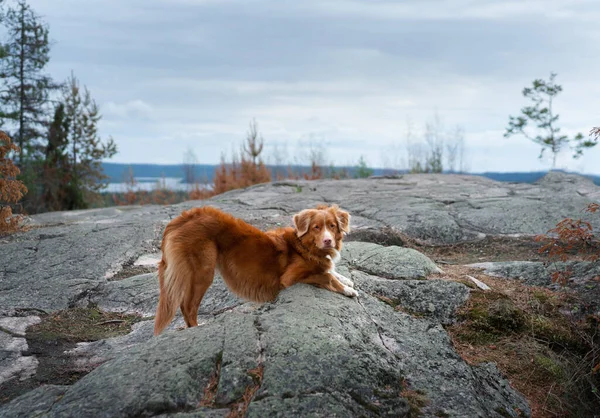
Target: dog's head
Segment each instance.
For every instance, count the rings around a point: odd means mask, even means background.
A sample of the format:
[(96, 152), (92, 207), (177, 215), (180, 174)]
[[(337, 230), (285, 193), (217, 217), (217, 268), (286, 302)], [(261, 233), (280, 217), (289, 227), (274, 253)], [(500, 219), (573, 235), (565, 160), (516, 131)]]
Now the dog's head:
[(293, 216), (293, 221), (297, 235), (306, 247), (327, 250), (334, 249), (340, 252), (343, 236), (350, 231), (350, 217), (349, 213), (341, 209), (336, 205), (329, 206), (321, 205), (313, 209), (306, 209)]

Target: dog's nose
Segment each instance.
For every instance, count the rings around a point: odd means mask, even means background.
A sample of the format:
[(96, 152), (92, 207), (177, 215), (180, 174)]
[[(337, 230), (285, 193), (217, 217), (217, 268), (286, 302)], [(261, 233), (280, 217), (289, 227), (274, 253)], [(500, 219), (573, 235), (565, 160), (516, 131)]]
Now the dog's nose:
[(328, 238), (323, 240), (324, 245), (329, 246), (332, 244), (332, 240)]

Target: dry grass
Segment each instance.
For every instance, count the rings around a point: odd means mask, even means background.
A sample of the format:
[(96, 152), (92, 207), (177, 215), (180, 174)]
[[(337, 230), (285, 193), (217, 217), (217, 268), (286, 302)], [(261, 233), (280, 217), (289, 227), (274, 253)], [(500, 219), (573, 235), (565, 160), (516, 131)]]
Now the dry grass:
[[(597, 322), (571, 320), (561, 313), (575, 297), (566, 291), (557, 294), (546, 288), (524, 285), (518, 281), (490, 277), (477, 270), (461, 266), (444, 266), (445, 273), (437, 278), (462, 282), (472, 288), (470, 300), (458, 311), (459, 321), (447, 329), (459, 354), (470, 364), (479, 364), (483, 362), (494, 362), (508, 378), (513, 386), (527, 398), (532, 409), (533, 417), (586, 416), (600, 406), (600, 401), (590, 388), (598, 388), (600, 380), (591, 372), (600, 350), (596, 334)], [(491, 291), (483, 291), (473, 287), (472, 283), (465, 278), (468, 273), (491, 287)]]
[(220, 377), (223, 352), (220, 352), (217, 358), (215, 369), (212, 374), (204, 390), (202, 398), (198, 405), (199, 407), (216, 408), (229, 408), (230, 411), (226, 418), (240, 418), (245, 416), (249, 405), (262, 383), (263, 375), (263, 366), (261, 365), (253, 369), (247, 371), (248, 375), (252, 378), (253, 383), (247, 386), (243, 395), (240, 400), (227, 404), (219, 404), (216, 399)]
[(416, 417), (421, 416), (421, 408), (427, 406), (430, 402), (425, 393), (419, 390), (415, 390), (411, 389), (409, 384), (407, 380), (402, 380), (402, 389), (399, 395), (406, 400), (409, 406), (409, 417)]
[(262, 365), (260, 365), (254, 369), (249, 370), (248, 373), (253, 379), (253, 384), (247, 386), (244, 394), (242, 398), (239, 402), (235, 403), (231, 406), (231, 411), (226, 418), (240, 418), (245, 416), (249, 405), (262, 383), (264, 369)]
[(222, 361), (222, 357), (223, 353), (221, 351), (217, 357), (215, 369), (211, 375), (209, 381), (204, 390), (202, 398), (200, 402), (199, 401), (199, 406), (206, 407), (215, 408), (216, 397), (220, 376), (221, 367)]
[(109, 312), (104, 312), (96, 307), (89, 307), (85, 308), (73, 308), (55, 312), (43, 318), (41, 323), (34, 325), (28, 329), (28, 334), (35, 338), (48, 340), (59, 339), (72, 342), (93, 341), (128, 334), (131, 330), (131, 326), (142, 318), (138, 317), (140, 316)]
[[(600, 237), (596, 235), (590, 222), (580, 219), (575, 220), (571, 218), (566, 218), (557, 224), (555, 228), (549, 230), (547, 235), (540, 235), (536, 237), (536, 241), (544, 244), (538, 251), (542, 254), (547, 255), (548, 259), (552, 261), (558, 260), (564, 262), (571, 258), (576, 257), (581, 260), (593, 262), (600, 260)], [(552, 275), (552, 281), (565, 286), (572, 275), (571, 271), (567, 270), (565, 271), (555, 271)], [(584, 211), (590, 214), (600, 213), (600, 205), (596, 203), (590, 203)]]

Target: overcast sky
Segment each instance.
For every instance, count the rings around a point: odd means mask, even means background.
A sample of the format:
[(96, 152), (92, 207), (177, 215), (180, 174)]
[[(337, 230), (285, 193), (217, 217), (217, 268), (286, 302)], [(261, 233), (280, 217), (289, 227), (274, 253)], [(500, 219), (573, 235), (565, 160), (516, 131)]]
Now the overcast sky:
[[(240, 145), (251, 119), (255, 118), (264, 137), (266, 158), (272, 155), (274, 145), (287, 150), (288, 160), (305, 152), (310, 145), (324, 149), (327, 160), (339, 164), (354, 164), (363, 154), (370, 166), (399, 164), (405, 159), (407, 126), (417, 139), (436, 112), (448, 131), (459, 125), (465, 130), (467, 167), (472, 171), (529, 171), (549, 168), (549, 160), (538, 161), (539, 147), (522, 137), (502, 138), (510, 114), (517, 115), (526, 102), (520, 92), (536, 78), (547, 78), (551, 71), (558, 73), (557, 82), (564, 87), (555, 104), (564, 133), (588, 132), (600, 122), (600, 0), (346, 0), (30, 0), (30, 4), (48, 22), (53, 45), (49, 70), (54, 79), (64, 80), (72, 71), (90, 90), (102, 109), (101, 135), (112, 135), (120, 148), (113, 162), (181, 163), (186, 149), (191, 148), (201, 163), (218, 163), (220, 154)], [(579, 160), (572, 161), (568, 152), (558, 158), (559, 167), (600, 175), (600, 146)]]

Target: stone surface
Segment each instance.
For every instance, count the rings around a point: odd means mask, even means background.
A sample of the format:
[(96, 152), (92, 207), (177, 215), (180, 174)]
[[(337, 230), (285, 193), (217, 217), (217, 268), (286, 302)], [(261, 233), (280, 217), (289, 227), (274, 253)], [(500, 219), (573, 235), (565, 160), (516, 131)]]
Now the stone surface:
[[(86, 306), (91, 303), (106, 311), (140, 314), (145, 317), (154, 316), (158, 302), (159, 290), (157, 273), (149, 273), (116, 281), (111, 281), (100, 284), (93, 292), (89, 292), (85, 297), (77, 301), (77, 306)], [(200, 313), (213, 313), (239, 305), (243, 302), (233, 295), (227, 288), (218, 274), (203, 300)]]
[[(308, 286), (296, 286), (284, 291), (274, 303), (261, 305), (238, 301), (217, 277), (201, 306), (200, 328), (175, 332), (182, 322), (179, 317), (164, 335), (154, 339), (151, 319), (135, 325), (130, 335), (81, 344), (69, 352), (74, 365), (85, 371), (103, 364), (70, 386), (43, 386), (1, 407), (0, 416), (226, 416), (240, 401), (246, 390), (257, 390), (248, 408), (248, 416), (407, 416), (408, 402), (400, 393), (403, 387), (422, 393), (429, 401), (420, 411), (426, 416), (516, 416), (519, 409), (529, 414), (527, 405), (492, 365), (470, 367), (456, 353), (442, 325), (452, 323), (454, 310), (466, 300), (469, 291), (461, 284), (425, 279), (438, 268), (421, 253), (396, 246), (381, 247), (371, 243), (347, 242), (338, 271), (354, 280), (360, 295), (356, 300)], [(534, 185), (499, 183), (481, 177), (450, 175), (408, 175), (395, 178), (337, 181), (289, 181), (257, 186), (217, 196), (208, 202), (263, 229), (290, 225), (292, 213), (320, 203), (337, 203), (352, 214), (353, 231), (347, 241), (373, 237), (379, 242), (402, 245), (404, 237), (443, 245), (479, 239), (487, 235), (523, 235), (544, 233), (565, 217), (581, 217), (584, 205), (600, 198), (600, 188), (580, 177), (554, 173)], [(158, 293), (155, 269), (163, 227), (183, 210), (206, 202), (187, 202), (172, 206), (136, 206), (35, 215), (29, 219), (30, 231), (0, 238), (0, 370), (7, 379), (20, 379), (35, 371), (35, 358), (26, 352), (26, 317), (94, 303), (104, 310), (139, 314), (148, 319), (154, 314)], [(210, 381), (219, 370), (214, 400), (209, 406), (198, 406)], [(507, 275), (526, 278), (530, 267), (513, 270)], [(598, 218), (591, 220), (595, 229), (600, 229)], [(262, 370), (262, 381), (257, 381), (256, 370)], [(580, 284), (587, 287), (591, 281), (584, 277)], [(537, 283), (541, 276), (535, 273), (530, 280)]]
[[(41, 404), (46, 408), (39, 416), (45, 417), (94, 416), (148, 416), (183, 413), (187, 416), (202, 415), (199, 406), (212, 377), (218, 376), (214, 406), (218, 414), (242, 399), (247, 387), (256, 387), (256, 396), (247, 409), (250, 417), (282, 416), (408, 416), (408, 403), (401, 395), (404, 380), (411, 389), (421, 391), (430, 402), (421, 411), (428, 416), (440, 414), (487, 417), (503, 416), (496, 411), (505, 410), (516, 417), (515, 407), (528, 412), (527, 405), (495, 370), (485, 370), (485, 385), (480, 382), (478, 369), (468, 365), (454, 352), (448, 336), (438, 322), (407, 316), (364, 292), (357, 300), (305, 285), (297, 285), (282, 292), (276, 302), (253, 309), (242, 309), (224, 312), (197, 328), (168, 332), (122, 352), (65, 390), (59, 399), (53, 391), (44, 395), (38, 390), (22, 396), (0, 409), (0, 414), (40, 412)], [(251, 372), (262, 367), (262, 380), (254, 380)]]
[(469, 292), (467, 287), (459, 283), (440, 280), (411, 280), (393, 281), (374, 276), (367, 275), (359, 271), (353, 271), (351, 277), (357, 287), (371, 295), (387, 298), (386, 302), (391, 304), (399, 310), (419, 316), (432, 317), (443, 324), (449, 324), (453, 322), (455, 310), (467, 300)]
[(41, 321), (39, 316), (31, 315), (33, 316), (17, 317), (0, 317), (0, 329), (15, 334), (19, 335), (24, 336), (27, 328), (32, 325), (37, 324)]
[[(582, 177), (554, 172), (535, 185), (501, 183), (477, 176), (445, 175), (406, 175), (396, 179), (373, 179), (338, 181), (288, 181), (256, 186), (223, 194), (211, 199), (210, 204), (230, 212), (263, 229), (290, 225), (292, 213), (320, 203), (334, 202), (351, 212), (353, 228), (358, 232), (385, 228), (405, 234), (413, 238), (436, 243), (451, 243), (480, 238), (487, 235), (532, 234), (544, 233), (565, 217), (580, 217), (582, 208), (589, 202), (600, 199), (600, 188)], [(135, 206), (42, 214), (31, 217), (30, 224), (32, 230), (0, 239), (0, 316), (16, 309), (37, 309), (52, 311), (75, 305), (103, 286), (118, 273), (131, 266), (143, 256), (156, 253), (164, 226), (183, 210), (204, 204), (192, 201), (172, 206)], [(600, 229), (600, 221), (595, 216), (592, 220), (595, 229)]]
[(0, 418), (26, 417), (37, 417), (41, 416), (47, 412), (57, 400), (61, 398), (68, 388), (68, 386), (52, 385), (45, 385), (29, 392), (26, 397), (22, 397), (12, 402), (9, 409), (0, 409)]
[(494, 276), (520, 280), (530, 286), (542, 286), (557, 290), (563, 288), (561, 284), (552, 281), (552, 273), (558, 271), (570, 271), (571, 278), (564, 287), (573, 292), (580, 303), (573, 302), (571, 307), (575, 310), (571, 313), (578, 315), (593, 314), (600, 314), (600, 262), (561, 262), (551, 263), (519, 261), (511, 262), (492, 262), (471, 264), (470, 267), (482, 268), (486, 274)]
[(572, 275), (571, 284), (585, 283), (589, 282), (594, 278), (600, 276), (600, 262), (560, 262), (547, 264), (542, 262), (518, 261), (511, 262), (491, 262), (471, 264), (470, 267), (482, 268), (488, 275), (522, 280), (525, 284), (536, 286), (546, 286), (554, 288), (559, 288), (560, 284), (552, 283), (551, 274), (556, 271), (570, 270)]
[(342, 265), (370, 274), (391, 279), (423, 279), (433, 273), (441, 271), (430, 259), (417, 251), (412, 249), (395, 246), (384, 247), (376, 244), (361, 242), (350, 242), (345, 244), (342, 250)]
[(37, 316), (28, 316), (24, 317), (0, 317), (0, 384), (16, 378), (21, 380), (26, 379), (35, 374), (39, 362), (35, 356), (25, 356), (24, 354), (28, 349), (28, 345), (25, 337), (25, 333), (28, 326), (39, 323), (41, 319)]

